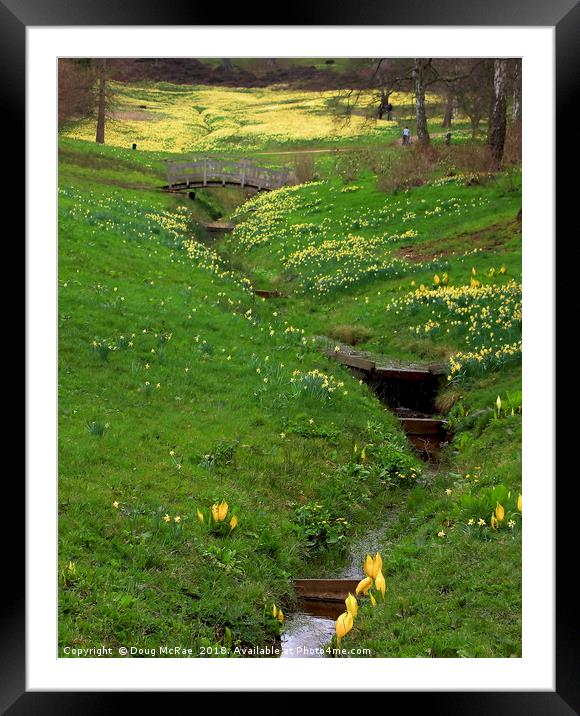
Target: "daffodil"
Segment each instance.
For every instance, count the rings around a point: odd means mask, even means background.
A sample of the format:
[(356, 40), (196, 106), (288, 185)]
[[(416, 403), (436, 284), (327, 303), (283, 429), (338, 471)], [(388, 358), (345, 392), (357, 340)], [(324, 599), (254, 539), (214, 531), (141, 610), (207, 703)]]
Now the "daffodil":
[(285, 618), (284, 615), (283, 611), (280, 609), (278, 612), (277, 618), (280, 624), (282, 624), (283, 623)]
[(374, 580), (368, 576), (361, 580), (358, 584), (355, 590), (355, 595), (361, 593), (366, 594), (372, 585)]
[(375, 581), (375, 586), (381, 593), (384, 598), (384, 596), (387, 588), (386, 581), (382, 572), (382, 571), (377, 574)]
[(347, 612), (352, 615), (353, 619), (356, 618), (358, 611), (358, 602), (356, 597), (349, 593), (345, 601)]
[(341, 640), (349, 633), (352, 628), (353, 624), (353, 617), (349, 612), (345, 612), (340, 615), (336, 621), (335, 630), (336, 628), (337, 642), (337, 646), (340, 647)]
[(276, 619), (278, 614), (278, 610), (276, 605), (274, 602), (272, 605), (272, 616)]
[(495, 510), (495, 517), (497, 521), (497, 522), (501, 523), (504, 519), (505, 515), (505, 511), (503, 506), (502, 505), (498, 503)]
[(520, 494), (518, 498), (517, 504), (517, 508), (520, 513), (522, 512), (522, 495)]
[(230, 525), (230, 531), (232, 531), (237, 527), (238, 523), (238, 519), (236, 515), (233, 515), (229, 523)]
[(375, 607), (377, 606), (377, 602), (375, 598), (371, 592), (370, 597), (370, 601), (372, 606)]
[(198, 509), (197, 510), (197, 517), (199, 521), (203, 524), (205, 521), (205, 517), (203, 513)]

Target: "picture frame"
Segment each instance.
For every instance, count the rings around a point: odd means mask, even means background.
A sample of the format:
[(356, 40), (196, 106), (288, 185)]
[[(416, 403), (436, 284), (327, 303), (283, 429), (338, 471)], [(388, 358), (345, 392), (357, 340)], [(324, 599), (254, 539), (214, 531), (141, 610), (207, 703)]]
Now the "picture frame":
[[(573, 183), (566, 179), (567, 170), (572, 170), (573, 154), (563, 139), (572, 134), (570, 127), (579, 56), (578, 32), (580, 16), (579, 5), (570, 0), (551, 4), (525, 3), (520, 0), (494, 0), (486, 5), (441, 3), (426, 6), (419, 0), (411, 0), (405, 4), (383, 6), (367, 3), (353, 7), (331, 7), (330, 3), (308, 8), (297, 6), (287, 9), (287, 25), (356, 25), (549, 26), (555, 28), (556, 48), (556, 132), (561, 141), (556, 146), (558, 203), (557, 222), (571, 221)], [(81, 0), (72, 5), (62, 0), (0, 0), (1, 54), (0, 73), (5, 96), (4, 109), (7, 125), (24, 127), (26, 114), (26, 29), (33, 26), (134, 25), (167, 26), (186, 25), (215, 26), (220, 10), (187, 6), (160, 6), (151, 2), (91, 3)], [(580, 693), (577, 669), (577, 610), (570, 589), (571, 562), (562, 549), (556, 557), (556, 657), (555, 666), (556, 690), (552, 692), (392, 692), (388, 698), (434, 713), (507, 714), (570, 714), (580, 710)], [(12, 587), (2, 616), (0, 669), (2, 673), (1, 705), (4, 712), (12, 714), (44, 713), (99, 713), (117, 708), (132, 708), (133, 693), (36, 692), (26, 690), (26, 596), (24, 588), (25, 549), (16, 547), (17, 541), (13, 539), (8, 552), (9, 563), (5, 569)], [(557, 537), (560, 545), (573, 544), (574, 506), (567, 486), (561, 484), (557, 500)], [(7, 205), (14, 206), (22, 200), (22, 184), (14, 177), (8, 188)], [(233, 7), (228, 18), (232, 24), (249, 25), (246, 9)], [(24, 489), (20, 486), (12, 500), (12, 505), (25, 504)], [(9, 534), (22, 534), (18, 511), (13, 509), (14, 528)], [(34, 396), (27, 394), (27, 410), (34, 406)], [(564, 444), (565, 436), (561, 434), (559, 448)], [(549, 579), (551, 575), (538, 575), (539, 579)]]

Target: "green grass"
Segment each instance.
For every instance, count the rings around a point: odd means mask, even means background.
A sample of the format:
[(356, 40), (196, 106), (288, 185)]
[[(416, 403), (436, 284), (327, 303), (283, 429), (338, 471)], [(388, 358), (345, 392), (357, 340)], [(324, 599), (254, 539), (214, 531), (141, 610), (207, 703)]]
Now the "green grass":
[[(462, 289), (475, 277), (491, 289), (490, 300), (468, 303), (468, 312), (501, 309), (501, 287), (521, 280), (521, 236), (515, 216), (521, 202), (519, 177), (483, 178), (481, 183), (433, 182), (392, 195), (378, 191), (376, 179), (368, 170), (344, 184), (336, 175), (336, 157), (321, 155), (314, 161), (319, 183), (254, 199), (255, 212), (236, 211), (237, 228), (231, 239), (210, 243), (200, 226), (220, 215), (230, 215), (245, 197), (241, 191), (200, 191), (194, 201), (159, 192), (167, 152), (131, 150), (62, 138), (59, 168), (59, 492), (60, 646), (133, 645), (147, 650), (171, 641), (198, 651), (203, 646), (257, 645), (271, 642), (280, 630), (268, 614), (272, 601), (289, 611), (293, 605), (292, 576), (335, 575), (354, 539), (388, 521), (382, 551), (389, 591), (385, 605), (363, 607), (345, 645), (369, 646), (375, 656), (509, 656), (521, 654), (520, 518), (496, 531), (467, 525), (472, 518), (489, 520), (498, 494), (511, 506), (521, 486), (520, 366), (517, 360), (481, 372), (461, 371), (439, 397), (456, 435), (437, 470), (422, 469), (393, 417), (364, 385), (316, 351), (309, 337), (347, 328), (362, 348), (400, 359), (446, 360), (490, 341), (489, 330), (470, 332), (465, 321), (450, 327), (447, 307), (412, 301), (396, 310), (386, 308), (395, 300), (406, 302), (421, 284), (431, 290), (435, 273), (448, 275), (450, 288)], [(197, 512), (225, 499), (240, 521), (231, 535), (215, 536), (197, 520)], [(341, 245), (349, 234), (363, 238), (358, 249), (341, 260), (317, 253), (326, 239)], [(267, 301), (254, 298), (245, 279), (258, 287), (279, 287), (287, 296)], [(308, 248), (316, 258), (288, 265), (289, 256)], [(517, 336), (517, 326), (505, 325), (497, 341)], [(441, 324), (437, 330), (410, 331), (431, 321)], [(365, 465), (352, 449), (367, 445)], [(498, 394), (505, 408), (498, 418), (493, 411)], [(339, 269), (350, 281), (333, 285)], [(394, 258), (402, 262), (394, 274), (387, 267)]]

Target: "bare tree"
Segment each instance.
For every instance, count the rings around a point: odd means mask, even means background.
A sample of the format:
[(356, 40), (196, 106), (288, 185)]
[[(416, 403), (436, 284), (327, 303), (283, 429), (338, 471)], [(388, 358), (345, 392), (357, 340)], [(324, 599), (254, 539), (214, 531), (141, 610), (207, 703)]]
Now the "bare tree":
[(507, 60), (502, 58), (498, 58), (494, 60), (493, 78), (493, 100), (488, 132), (487, 146), (491, 162), (494, 168), (499, 169), (503, 156), (506, 134), (506, 126), (507, 120), (506, 116), (507, 102)]
[(521, 84), (522, 80), (521, 69), (521, 59), (515, 59), (513, 65), (514, 65), (513, 72), (513, 118), (515, 122), (521, 122), (522, 117), (521, 110), (521, 104), (522, 106), (521, 98), (522, 88)]
[(60, 126), (71, 120), (91, 116), (94, 110), (94, 73), (90, 60), (85, 60), (61, 58), (58, 63), (58, 121)]
[(453, 83), (453, 91), (460, 109), (470, 119), (472, 134), (472, 138), (475, 138), (481, 120), (486, 117), (490, 106), (492, 91), (493, 61), (485, 59), (481, 60), (474, 60), (470, 59), (459, 62), (457, 70), (462, 73), (459, 80)]
[(98, 71), (98, 95), (97, 114), (96, 137), (96, 143), (104, 144), (105, 138), (106, 97), (107, 81), (106, 75), (107, 69), (107, 62), (106, 58), (102, 58), (97, 63)]

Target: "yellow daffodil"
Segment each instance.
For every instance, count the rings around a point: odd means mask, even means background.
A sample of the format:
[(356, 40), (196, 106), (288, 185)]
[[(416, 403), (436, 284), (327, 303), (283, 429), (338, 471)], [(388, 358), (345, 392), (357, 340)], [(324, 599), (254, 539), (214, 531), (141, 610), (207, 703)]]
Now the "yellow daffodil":
[(498, 503), (495, 510), (495, 517), (500, 524), (504, 519), (505, 515), (505, 511), (502, 505)]
[(381, 593), (383, 597), (384, 597), (386, 590), (386, 581), (381, 571), (377, 575), (377, 576), (375, 580), (375, 586)]
[(337, 638), (337, 646), (340, 646), (341, 641), (349, 632), (352, 628), (353, 624), (353, 617), (349, 612), (345, 612), (340, 615), (336, 621), (336, 626), (335, 626)]
[(375, 598), (371, 592), (370, 597), (370, 601), (372, 606), (375, 607), (377, 606), (377, 602)]
[(518, 498), (517, 505), (518, 511), (522, 512), (522, 495), (520, 494)]
[(369, 577), (374, 578), (374, 561), (370, 554), (367, 554), (364, 564), (364, 570), (365, 574)]
[(351, 614), (353, 618), (356, 618), (358, 611), (358, 602), (355, 596), (349, 593), (345, 601), (347, 612)]
[(203, 513), (198, 509), (197, 510), (197, 517), (199, 521), (203, 524), (205, 521), (205, 517)]
[(223, 501), (219, 504), (218, 509), (218, 521), (222, 521), (226, 518), (228, 511), (229, 507), (227, 503), (228, 502)]
[(355, 595), (361, 593), (366, 594), (372, 585), (373, 583), (373, 579), (367, 576), (367, 577), (360, 581), (357, 586), (355, 590)]
[(276, 606), (274, 602), (272, 605), (272, 615), (274, 618), (275, 619), (277, 618), (278, 612), (277, 606)]
[(280, 624), (282, 624), (284, 621), (284, 614), (282, 610), (280, 609), (278, 612), (278, 614), (277, 618)]
[(498, 525), (498, 522), (494, 514), (492, 513), (490, 520), (490, 524), (492, 529), (497, 529)]
[(237, 527), (238, 523), (238, 519), (236, 515), (234, 515), (231, 519), (229, 525), (230, 523), (230, 531), (234, 530)]

